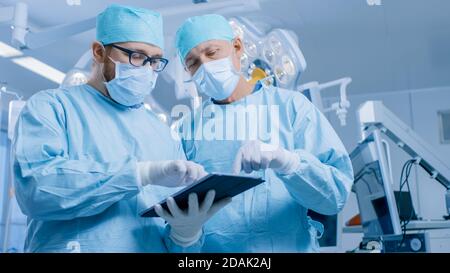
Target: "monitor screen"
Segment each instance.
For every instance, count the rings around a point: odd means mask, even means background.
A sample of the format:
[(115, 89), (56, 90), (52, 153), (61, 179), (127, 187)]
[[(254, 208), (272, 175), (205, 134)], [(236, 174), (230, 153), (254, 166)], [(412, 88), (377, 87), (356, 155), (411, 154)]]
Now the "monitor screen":
[(375, 210), (378, 220), (378, 222), (381, 228), (382, 234), (392, 234), (393, 232), (393, 227), (390, 218), (388, 205), (386, 197), (385, 196), (383, 197), (372, 200), (372, 205)]
[(355, 175), (354, 185), (352, 191), (356, 193), (364, 235), (366, 237), (394, 236), (401, 235), (401, 227), (396, 204), (394, 193), (388, 173), (384, 155), (380, 144), (376, 136), (371, 135), (356, 148), (350, 155)]

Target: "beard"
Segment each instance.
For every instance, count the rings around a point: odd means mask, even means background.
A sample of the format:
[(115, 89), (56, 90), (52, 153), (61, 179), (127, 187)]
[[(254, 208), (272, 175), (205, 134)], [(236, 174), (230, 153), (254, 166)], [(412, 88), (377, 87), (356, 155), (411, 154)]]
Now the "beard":
[(104, 74), (103, 75), (106, 81), (108, 82), (115, 78), (115, 64), (108, 58), (107, 57), (104, 61), (103, 67), (103, 71), (100, 72)]

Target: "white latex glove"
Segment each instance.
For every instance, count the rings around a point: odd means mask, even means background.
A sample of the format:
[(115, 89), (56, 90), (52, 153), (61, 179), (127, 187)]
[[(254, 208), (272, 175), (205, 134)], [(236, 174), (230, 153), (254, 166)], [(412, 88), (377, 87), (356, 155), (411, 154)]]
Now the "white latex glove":
[(260, 141), (251, 141), (244, 144), (238, 151), (233, 166), (233, 171), (236, 175), (242, 170), (249, 173), (263, 169), (271, 168), (280, 174), (285, 175), (293, 173), (297, 168), (300, 161), (298, 154), (276, 146), (264, 143)]
[(165, 220), (171, 227), (170, 236), (173, 241), (179, 245), (186, 247), (191, 245), (197, 241), (202, 236), (202, 227), (208, 220), (211, 217), (221, 209), (231, 202), (232, 198), (225, 198), (214, 203), (215, 194), (215, 190), (210, 190), (206, 195), (201, 205), (199, 206), (198, 198), (196, 193), (189, 194), (188, 207), (187, 211), (182, 211), (177, 205), (174, 199), (170, 196), (167, 200), (167, 203), (170, 213), (165, 210), (159, 205), (154, 206), (156, 214)]
[(207, 174), (202, 166), (191, 161), (179, 160), (173, 160), (169, 161), (153, 161), (138, 162), (138, 175), (142, 185), (144, 186), (150, 184), (168, 187), (176, 187), (188, 185), (197, 180), (203, 177)]

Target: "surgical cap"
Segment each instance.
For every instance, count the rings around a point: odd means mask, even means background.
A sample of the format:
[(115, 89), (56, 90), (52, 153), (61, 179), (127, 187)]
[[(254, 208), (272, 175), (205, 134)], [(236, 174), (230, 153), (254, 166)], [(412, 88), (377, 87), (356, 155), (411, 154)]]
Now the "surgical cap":
[(108, 8), (97, 16), (97, 40), (105, 45), (114, 43), (127, 42), (141, 42), (155, 45), (164, 50), (164, 42), (162, 18), (160, 14), (150, 10), (114, 4), (109, 6)]
[(234, 39), (235, 35), (228, 21), (223, 16), (215, 14), (210, 14), (208, 15), (198, 16), (192, 17), (187, 19), (178, 30), (176, 36), (176, 47), (183, 63), (186, 57), (191, 50), (203, 42), (210, 40), (223, 40), (230, 41)]

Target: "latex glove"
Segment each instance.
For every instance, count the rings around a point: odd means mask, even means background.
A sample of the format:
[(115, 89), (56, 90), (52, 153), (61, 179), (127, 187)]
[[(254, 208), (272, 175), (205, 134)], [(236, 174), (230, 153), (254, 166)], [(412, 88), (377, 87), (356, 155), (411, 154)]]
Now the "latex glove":
[(171, 226), (170, 235), (171, 239), (177, 244), (185, 247), (189, 246), (198, 241), (202, 234), (202, 227), (208, 220), (210, 218), (221, 209), (231, 202), (232, 198), (225, 198), (214, 203), (215, 194), (215, 190), (210, 190), (206, 195), (201, 205), (199, 206), (198, 198), (196, 193), (190, 193), (188, 201), (188, 210), (183, 211), (178, 207), (174, 199), (170, 196), (167, 200), (167, 203), (170, 213), (163, 209), (159, 204), (155, 206), (155, 213), (162, 218)]
[(150, 184), (168, 187), (176, 187), (188, 185), (197, 180), (203, 177), (207, 174), (202, 166), (191, 161), (179, 160), (174, 160), (170, 161), (154, 161), (138, 162), (138, 175), (142, 185), (144, 186)]
[(236, 175), (242, 170), (249, 173), (263, 169), (271, 168), (280, 174), (285, 175), (293, 173), (297, 168), (300, 161), (298, 154), (276, 146), (264, 143), (260, 141), (251, 141), (244, 144), (238, 151), (233, 166), (233, 171)]

